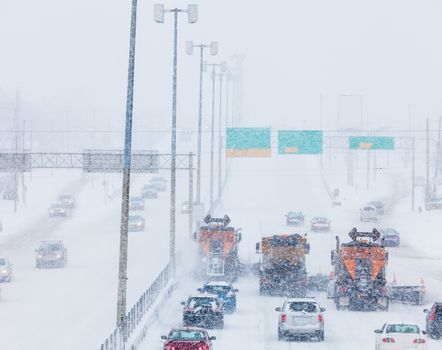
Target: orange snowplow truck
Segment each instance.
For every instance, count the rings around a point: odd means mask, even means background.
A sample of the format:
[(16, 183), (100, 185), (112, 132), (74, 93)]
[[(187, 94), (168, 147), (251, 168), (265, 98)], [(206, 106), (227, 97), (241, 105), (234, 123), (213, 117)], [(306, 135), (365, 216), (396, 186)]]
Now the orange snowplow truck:
[(388, 310), (389, 304), (389, 300), (386, 276), (386, 267), (388, 260), (388, 254), (383, 245), (379, 243), (380, 233), (375, 228), (370, 232), (359, 232), (354, 227), (349, 234), (352, 240), (348, 243), (340, 243), (339, 239), (336, 235), (336, 251), (332, 251), (332, 263), (335, 273), (334, 299), (337, 309), (370, 310)]
[(236, 280), (239, 270), (238, 246), (241, 239), (241, 234), (240, 229), (235, 230), (233, 227), (229, 226), (230, 218), (226, 215), (222, 218), (214, 218), (208, 215), (204, 219), (205, 225), (200, 227), (199, 231), (195, 237), (198, 245), (198, 251), (199, 267), (198, 274), (204, 278), (214, 278), (219, 277), (226, 278), (232, 281)]

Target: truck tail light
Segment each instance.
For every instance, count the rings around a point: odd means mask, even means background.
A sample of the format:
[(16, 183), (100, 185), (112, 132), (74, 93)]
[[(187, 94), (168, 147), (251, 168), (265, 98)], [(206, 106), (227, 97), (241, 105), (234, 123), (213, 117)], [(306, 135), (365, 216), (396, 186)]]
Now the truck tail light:
[(318, 321), (322, 323), (323, 321), (324, 323), (324, 319), (322, 314), (319, 314), (318, 317)]
[(435, 319), (435, 310), (433, 310), (429, 316), (429, 320), (434, 321)]
[(389, 338), (384, 338), (383, 337), (382, 342), (387, 343), (395, 343), (395, 339), (393, 338), (391, 338), (387, 337)]
[(287, 315), (286, 314), (282, 314), (281, 317), (281, 322), (286, 322), (287, 320)]

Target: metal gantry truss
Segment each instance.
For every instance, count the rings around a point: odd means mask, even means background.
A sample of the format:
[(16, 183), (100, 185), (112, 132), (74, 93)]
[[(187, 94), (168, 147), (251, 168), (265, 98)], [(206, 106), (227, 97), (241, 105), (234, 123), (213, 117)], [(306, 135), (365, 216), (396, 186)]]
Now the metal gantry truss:
[[(84, 172), (122, 172), (122, 151), (88, 151), (75, 153), (69, 152), (30, 152), (26, 150), (24, 152), (12, 150), (0, 150), (0, 172), (11, 172), (16, 171), (21, 172), (33, 169), (83, 169)], [(133, 172), (142, 172), (151, 173), (163, 170), (171, 169), (171, 154), (162, 154), (151, 151), (133, 151), (131, 167)], [(191, 154), (176, 154), (176, 170), (189, 170), (191, 166), (190, 163)]]

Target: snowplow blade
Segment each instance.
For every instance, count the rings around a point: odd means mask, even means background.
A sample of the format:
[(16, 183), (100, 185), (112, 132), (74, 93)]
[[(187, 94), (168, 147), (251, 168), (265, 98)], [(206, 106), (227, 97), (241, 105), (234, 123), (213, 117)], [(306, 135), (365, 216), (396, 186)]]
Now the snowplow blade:
[(325, 275), (315, 275), (311, 276), (307, 276), (307, 289), (311, 291), (318, 291), (322, 292), (323, 291), (327, 291), (327, 287), (329, 282), (329, 277)]
[(398, 301), (404, 303), (409, 303), (413, 304), (418, 305), (422, 304), (424, 299), (425, 289), (421, 286), (389, 286), (390, 301)]

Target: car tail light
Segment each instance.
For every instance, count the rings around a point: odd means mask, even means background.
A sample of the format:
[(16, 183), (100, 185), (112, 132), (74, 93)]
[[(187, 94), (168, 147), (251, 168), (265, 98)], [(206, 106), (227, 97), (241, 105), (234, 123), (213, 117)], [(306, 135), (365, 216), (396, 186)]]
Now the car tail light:
[(282, 314), (281, 317), (281, 322), (286, 322), (287, 320), (287, 315), (286, 314)]
[(198, 350), (209, 350), (209, 348), (207, 344), (202, 344), (198, 346)]
[(324, 322), (324, 319), (322, 314), (319, 314), (318, 317), (318, 321), (320, 322)]
[(416, 338), (418, 339), (414, 339), (413, 342), (415, 344), (421, 344), (426, 343), (425, 339), (421, 338)]
[(435, 310), (433, 310), (429, 316), (429, 320), (434, 321), (435, 319)]
[(190, 312), (194, 310), (190, 307), (185, 307), (184, 310), (186, 312)]
[(165, 350), (176, 350), (175, 346), (170, 345), (166, 345)]
[(395, 343), (395, 339), (393, 338), (384, 338), (383, 337), (382, 342), (387, 343)]

